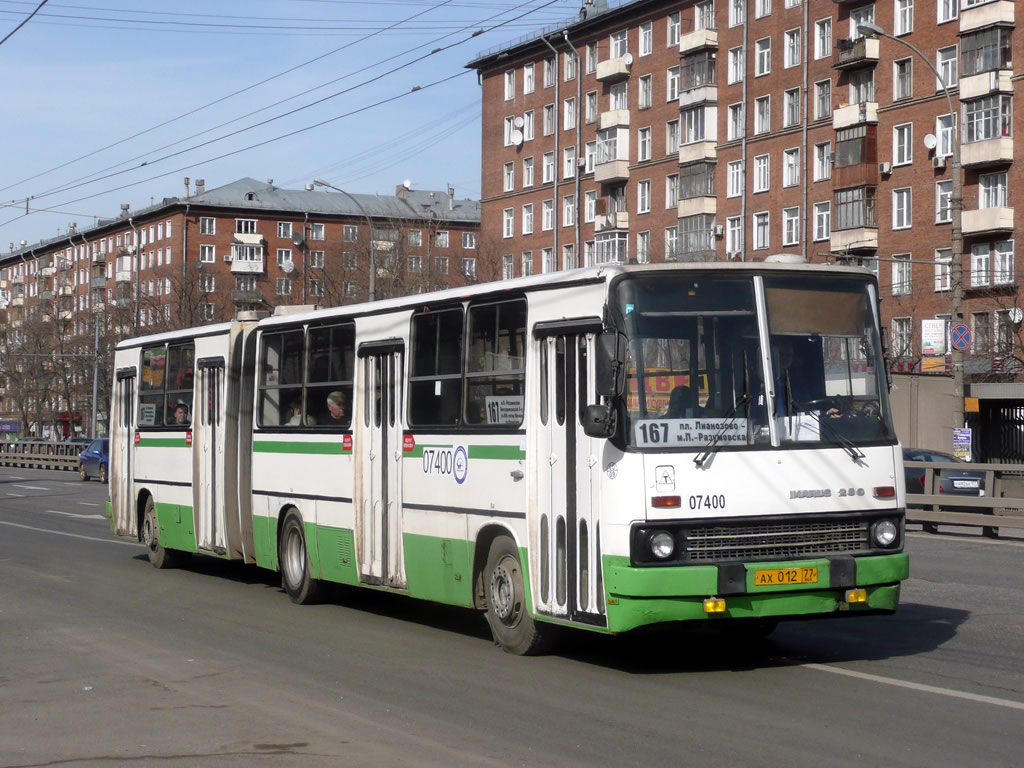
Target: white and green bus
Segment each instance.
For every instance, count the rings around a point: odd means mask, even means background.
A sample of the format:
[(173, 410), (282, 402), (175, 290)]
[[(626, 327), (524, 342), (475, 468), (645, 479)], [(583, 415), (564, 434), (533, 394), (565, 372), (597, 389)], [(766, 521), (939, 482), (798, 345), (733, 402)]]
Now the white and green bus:
[(484, 611), (498, 644), (512, 653), (539, 653), (564, 626), (614, 633), (665, 622), (704, 621), (762, 634), (785, 618), (892, 612), (909, 569), (904, 546), (905, 495), (900, 448), (892, 426), (880, 332), (877, 282), (862, 269), (798, 265), (717, 263), (597, 267), (331, 309), (310, 309), (128, 340), (117, 345), (111, 431), (111, 523), (114, 534), (142, 540), (155, 567), (167, 567), (196, 552), (281, 571), (283, 588), (295, 603), (315, 602), (325, 581), (362, 586)]

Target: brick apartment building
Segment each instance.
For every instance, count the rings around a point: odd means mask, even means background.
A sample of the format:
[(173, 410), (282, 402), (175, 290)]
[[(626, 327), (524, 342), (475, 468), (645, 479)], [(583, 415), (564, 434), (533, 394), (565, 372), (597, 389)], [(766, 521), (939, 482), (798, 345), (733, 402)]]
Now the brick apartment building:
[[(1022, 125), (1013, 63), (1023, 55), (1011, 0), (946, 0), (925, 4), (911, 0), (703, 0), (696, 2), (637, 0), (617, 5), (587, 0), (579, 18), (481, 54), (466, 66), (478, 70), (482, 88), (482, 232), (504, 243), (505, 271), (516, 274), (610, 261), (758, 259), (784, 252), (815, 262), (854, 260), (877, 272), (897, 371), (945, 370), (949, 342), (924, 354), (921, 321), (945, 318), (948, 337), (951, 296), (952, 143), (958, 122), (963, 168), (963, 320), (974, 330), (974, 345), (964, 359), (969, 381), (1013, 381), (1021, 364), (1014, 215), (1024, 189), (1021, 143), (1014, 141), (1014, 125)], [(866, 21), (918, 48), (948, 79), (957, 121), (951, 120), (944, 90), (928, 64), (898, 40), (859, 34)]]
[(265, 311), (282, 304), (336, 305), (366, 300), (371, 292), (379, 299), (476, 281), (480, 211), (477, 201), (456, 199), (452, 188), (444, 192), (412, 190), (401, 184), (393, 196), (282, 188), (247, 177), (212, 190), (198, 180), (194, 191), (186, 178), (186, 194), (133, 213), (124, 205), (121, 216), (35, 244), (13, 245), (0, 259), (0, 431), (20, 432), (24, 423), (61, 424), (56, 431), (70, 432), (72, 423), (81, 427), (90, 400), (93, 360), (101, 360), (99, 407), (109, 390), (109, 351), (119, 338), (228, 320), (241, 310)]

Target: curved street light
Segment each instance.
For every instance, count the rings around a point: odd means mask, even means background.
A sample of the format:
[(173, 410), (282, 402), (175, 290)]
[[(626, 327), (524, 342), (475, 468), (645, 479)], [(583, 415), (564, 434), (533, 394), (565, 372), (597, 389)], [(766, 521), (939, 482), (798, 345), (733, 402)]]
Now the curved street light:
[[(952, 232), (951, 277), (951, 327), (959, 322), (960, 307), (963, 297), (963, 274), (962, 197), (963, 171), (961, 166), (958, 115), (954, 110), (948, 83), (929, 58), (916, 47), (903, 38), (893, 36), (874, 23), (865, 22), (858, 25), (857, 29), (860, 34), (887, 38), (905, 46), (917, 54), (934, 73), (942, 87), (951, 119), (952, 179), (951, 210)], [(954, 382), (953, 391), (954, 427), (961, 427), (964, 421), (963, 353), (954, 347), (951, 351), (951, 362)]]
[(344, 195), (355, 205), (365, 218), (368, 226), (369, 244), (369, 268), (368, 291), (368, 301), (375, 301), (375, 275), (376, 271), (375, 258), (375, 244), (374, 229), (372, 220), (363, 206), (350, 194), (346, 191), (333, 185), (322, 179), (318, 178), (314, 178), (313, 183), (318, 186), (330, 188)]

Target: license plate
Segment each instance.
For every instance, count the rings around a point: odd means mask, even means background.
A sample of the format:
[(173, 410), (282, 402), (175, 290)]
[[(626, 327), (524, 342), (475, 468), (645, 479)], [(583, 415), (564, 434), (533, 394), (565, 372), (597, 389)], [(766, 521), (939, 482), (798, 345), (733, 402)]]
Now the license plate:
[(803, 567), (799, 568), (792, 568), (755, 570), (754, 581), (755, 586), (777, 586), (799, 584), (811, 584), (817, 582), (818, 571), (817, 567)]
[(979, 480), (959, 480), (953, 479), (953, 488), (961, 488), (965, 489), (970, 488), (979, 488)]

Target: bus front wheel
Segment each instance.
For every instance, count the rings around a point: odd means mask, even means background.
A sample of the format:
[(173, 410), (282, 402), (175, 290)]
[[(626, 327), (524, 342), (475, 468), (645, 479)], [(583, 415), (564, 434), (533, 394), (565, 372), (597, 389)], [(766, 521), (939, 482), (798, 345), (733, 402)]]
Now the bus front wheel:
[(311, 565), (308, 558), (302, 522), (298, 514), (293, 511), (288, 513), (282, 526), (279, 544), (279, 560), (283, 587), (292, 601), (298, 604), (311, 604), (319, 601), (322, 582), (311, 577)]
[(535, 655), (547, 652), (553, 646), (555, 627), (541, 624), (534, 621), (527, 610), (525, 586), (520, 559), (514, 540), (506, 535), (500, 535), (492, 542), (484, 572), (484, 583), (487, 601), (486, 617), (496, 643), (507, 652), (519, 655)]

